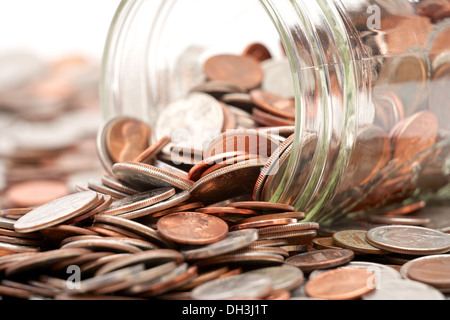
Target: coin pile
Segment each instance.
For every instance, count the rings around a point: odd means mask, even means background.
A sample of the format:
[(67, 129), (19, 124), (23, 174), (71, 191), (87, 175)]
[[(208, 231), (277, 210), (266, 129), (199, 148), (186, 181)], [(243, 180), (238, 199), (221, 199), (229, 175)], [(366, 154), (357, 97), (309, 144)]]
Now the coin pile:
[(0, 140), (0, 208), (21, 207), (31, 207), (38, 206), (74, 191), (72, 180), (84, 181), (85, 177), (80, 178), (82, 173), (101, 174), (101, 168), (98, 164), (95, 145), (96, 133), (101, 122), (98, 94), (99, 64), (83, 56), (74, 55), (48, 60), (26, 52), (16, 52), (0, 56), (0, 64), (2, 71), (0, 78), (0, 130), (2, 134)]
[[(142, 122), (126, 117), (105, 124), (99, 133), (99, 151), (106, 174), (99, 180), (77, 185), (78, 192), (57, 199), (34, 209), (4, 210), (0, 212), (0, 267), (1, 275), (0, 294), (5, 299), (174, 299), (178, 300), (253, 299), (283, 300), (292, 299), (445, 299), (444, 294), (449, 291), (447, 267), (450, 248), (450, 236), (434, 228), (410, 225), (366, 223), (370, 228), (354, 227), (347, 221), (343, 230), (320, 228), (318, 223), (303, 221), (307, 214), (297, 211), (290, 205), (252, 200), (253, 191), (264, 164), (269, 159), (260, 157), (236, 163), (235, 158), (251, 154), (249, 150), (243, 149), (227, 154), (213, 153), (208, 161), (199, 162), (187, 172), (159, 159), (170, 138), (148, 145), (130, 137), (129, 132), (152, 133)], [(401, 213), (405, 218), (425, 208), (423, 202), (372, 217), (398, 218)], [(272, 144), (264, 143), (264, 152), (274, 153), (287, 146), (274, 139)], [(225, 134), (220, 136), (225, 145), (231, 136), (235, 142), (242, 135)], [(147, 159), (142, 162), (131, 161), (119, 162), (112, 160), (113, 151), (122, 160)], [(202, 173), (215, 165), (214, 158), (221, 166), (202, 177)], [(390, 285), (391, 281), (396, 282), (395, 297)], [(431, 216), (425, 223), (431, 225)], [(416, 223), (418, 218), (408, 217)]]

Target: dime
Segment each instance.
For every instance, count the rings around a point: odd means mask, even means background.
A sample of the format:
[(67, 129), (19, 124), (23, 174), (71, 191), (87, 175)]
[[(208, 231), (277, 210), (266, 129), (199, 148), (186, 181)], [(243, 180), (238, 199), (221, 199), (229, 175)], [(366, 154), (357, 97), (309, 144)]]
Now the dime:
[(88, 192), (80, 192), (56, 200), (40, 207), (28, 213), (14, 223), (14, 227), (17, 232), (28, 233), (38, 231), (61, 223), (82, 214), (88, 210), (98, 201), (97, 194), (94, 192), (86, 191)]
[(213, 280), (199, 286), (192, 291), (192, 298), (195, 300), (225, 300), (235, 298), (248, 298), (253, 299), (262, 298), (270, 294), (272, 290), (272, 282), (269, 277), (257, 274), (243, 274), (226, 278)]
[(402, 266), (401, 273), (410, 279), (424, 283), (439, 289), (450, 289), (450, 255), (435, 255), (415, 259), (408, 262)]
[(208, 79), (218, 81), (225, 81), (247, 89), (252, 89), (260, 85), (264, 76), (262, 69), (260, 67), (258, 62), (252, 58), (246, 56), (226, 55), (218, 55), (207, 60), (204, 66), (205, 73)]
[(224, 254), (246, 247), (258, 239), (258, 233), (256, 229), (248, 229), (242, 230), (229, 232), (226, 238), (218, 242), (195, 249), (181, 251), (184, 256), (186, 260), (196, 260), (205, 259)]
[(298, 268), (290, 265), (284, 265), (280, 266), (277, 266), (258, 269), (247, 272), (243, 274), (258, 274), (262, 275), (267, 276), (271, 279), (272, 283), (272, 287), (273, 291), (278, 291), (285, 290), (289, 291), (293, 290), (301, 285), (304, 281), (304, 275), (302, 271)]
[(326, 249), (322, 250), (299, 254), (286, 259), (286, 263), (300, 268), (304, 272), (310, 272), (317, 269), (326, 269), (335, 267), (343, 265), (349, 262), (354, 258), (354, 254), (351, 250), (343, 249)]
[(305, 291), (309, 297), (328, 300), (351, 300), (356, 299), (374, 290), (375, 288), (368, 285), (370, 278), (373, 277), (373, 272), (368, 272), (368, 270), (358, 269), (336, 269), (324, 273), (308, 281), (305, 286)]
[(383, 250), (398, 253), (412, 255), (424, 255), (444, 253), (450, 251), (450, 235), (434, 230), (426, 228), (413, 226), (394, 226), (385, 226), (372, 229), (367, 232), (366, 238), (369, 243)]
[(379, 254), (377, 255), (387, 254), (387, 252), (380, 249), (369, 244), (366, 240), (366, 236), (367, 232), (362, 230), (349, 230), (345, 231), (340, 231), (332, 235), (334, 241), (337, 245), (347, 249), (349, 249), (359, 253), (370, 254)]
[(181, 213), (175, 213), (161, 218), (157, 223), (158, 232), (164, 237), (178, 243), (203, 245), (217, 242), (225, 238), (228, 233), (228, 225), (222, 220), (213, 216), (196, 212), (183, 212)]

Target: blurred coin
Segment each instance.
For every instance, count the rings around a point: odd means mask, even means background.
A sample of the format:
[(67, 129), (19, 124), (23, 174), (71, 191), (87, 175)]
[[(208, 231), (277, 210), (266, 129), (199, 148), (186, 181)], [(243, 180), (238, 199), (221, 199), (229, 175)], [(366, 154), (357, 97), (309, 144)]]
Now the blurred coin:
[(183, 190), (188, 190), (192, 184), (189, 180), (185, 180), (170, 172), (153, 166), (141, 163), (131, 162), (126, 163), (118, 163), (113, 166), (113, 172), (119, 179), (129, 184), (140, 191), (146, 191), (157, 188), (174, 187)]
[(439, 289), (450, 290), (450, 255), (432, 255), (434, 256), (421, 257), (410, 261), (403, 265), (401, 269), (401, 274), (412, 280), (424, 283)]
[[(445, 105), (449, 98), (448, 88), (450, 81), (450, 65), (447, 60), (447, 63), (440, 66), (435, 69), (433, 73), (429, 98), (430, 109), (437, 117), (439, 122), (439, 126), (444, 129), (450, 129), (449, 123), (444, 119), (448, 119), (450, 115), (448, 108), (445, 108)], [(447, 51), (447, 56), (450, 56)]]
[(164, 237), (178, 243), (203, 245), (217, 242), (225, 238), (228, 233), (228, 225), (222, 220), (213, 216), (196, 212), (183, 212), (181, 213), (175, 213), (161, 218), (157, 223), (158, 232)]
[(317, 269), (326, 269), (335, 267), (343, 265), (349, 262), (354, 258), (354, 254), (351, 250), (343, 249), (326, 249), (322, 250), (304, 253), (290, 257), (291, 258), (286, 259), (287, 264), (295, 266), (299, 268), (304, 272), (310, 272)]
[(261, 214), (257, 216), (253, 217), (246, 218), (238, 220), (237, 223), (243, 223), (254, 222), (267, 219), (268, 219), (291, 218), (299, 220), (303, 220), (306, 216), (304, 212), (282, 212), (284, 213), (265, 214)]
[(44, 270), (48, 267), (57, 262), (69, 258), (92, 252), (87, 249), (78, 249), (61, 249), (44, 252), (37, 253), (29, 258), (22, 260), (9, 264), (5, 271), (5, 275), (9, 277), (14, 275), (15, 276), (26, 273), (35, 273)]
[(227, 253), (246, 247), (258, 239), (258, 233), (256, 229), (248, 229), (242, 230), (229, 232), (226, 238), (218, 242), (195, 249), (190, 249), (181, 251), (184, 256), (186, 260), (194, 260), (205, 259)]
[(403, 215), (407, 215), (412, 213), (418, 210), (422, 209), (426, 207), (426, 202), (424, 201), (420, 201), (408, 205), (402, 206), (396, 209), (385, 212), (382, 214), (389, 216)]
[(246, 89), (238, 85), (225, 81), (216, 81), (208, 81), (196, 86), (196, 87), (192, 88), (190, 92), (201, 92), (206, 93), (210, 95), (219, 100), (223, 95), (233, 93), (245, 93)]
[(423, 255), (445, 253), (450, 251), (450, 235), (431, 229), (413, 226), (401, 226), (394, 225), (390, 226), (385, 226), (372, 229), (367, 232), (366, 238), (369, 243), (381, 249), (397, 253), (413, 255)]
[(105, 264), (96, 271), (96, 275), (100, 275), (108, 273), (128, 266), (140, 264), (144, 264), (146, 268), (152, 267), (164, 264), (170, 262), (174, 262), (178, 264), (182, 262), (183, 258), (182, 254), (177, 251), (169, 249), (159, 249), (157, 250), (146, 251), (123, 257), (124, 258), (116, 259), (106, 264)]
[(430, 219), (424, 219), (409, 217), (392, 215), (388, 216), (373, 215), (369, 217), (369, 220), (374, 223), (385, 224), (405, 225), (422, 226), (426, 226), (430, 223)]
[(257, 211), (245, 209), (240, 209), (228, 207), (215, 207), (209, 206), (207, 207), (202, 208), (195, 210), (198, 212), (214, 215), (218, 216), (235, 215), (254, 215), (260, 213)]
[(110, 239), (107, 237), (104, 238), (94, 239), (79, 240), (64, 244), (61, 248), (65, 249), (74, 248), (88, 248), (94, 251), (102, 251), (122, 253), (137, 253), (143, 251), (137, 247), (133, 245), (128, 244), (124, 241), (114, 239)]
[(254, 108), (252, 111), (253, 118), (256, 123), (260, 125), (269, 127), (286, 126), (292, 126), (296, 125), (294, 120), (281, 117), (265, 111), (258, 108)]
[(264, 72), (264, 78), (262, 84), (262, 89), (269, 92), (288, 98), (295, 96), (295, 92), (290, 65), (288, 59), (279, 60), (269, 59), (260, 64)]
[(272, 58), (272, 56), (269, 50), (264, 44), (258, 43), (251, 43), (244, 49), (242, 55), (254, 58), (256, 61), (261, 62)]
[(120, 181), (115, 179), (115, 178), (108, 176), (103, 176), (101, 180), (102, 184), (110, 188), (125, 194), (132, 195), (139, 193), (138, 191), (126, 185), (125, 185)]
[(61, 223), (72, 218), (82, 214), (91, 208), (98, 200), (96, 192), (80, 192), (56, 200), (31, 211), (15, 222), (14, 227), (17, 232), (27, 233), (41, 230)]
[[(251, 222), (245, 223), (238, 222), (238, 223), (230, 227), (230, 231), (239, 230), (250, 228), (260, 228), (272, 226), (277, 226), (284, 225), (293, 224), (297, 222), (297, 220), (292, 218), (279, 218), (275, 219), (268, 219)], [(273, 229), (276, 230), (278, 229)]]
[(391, 281), (383, 282), (382, 286), (371, 292), (362, 296), (362, 300), (445, 300), (444, 296), (441, 292), (434, 288), (425, 284), (416, 281), (397, 279), (399, 280), (392, 279)]
[(16, 206), (21, 207), (34, 207), (43, 205), (51, 201), (68, 195), (69, 191), (67, 186), (63, 181), (45, 180), (37, 180), (35, 181), (28, 181), (16, 184), (12, 186), (7, 190), (6, 195), (7, 199)]
[(185, 290), (191, 290), (200, 285), (209, 281), (216, 279), (220, 276), (228, 272), (229, 268), (225, 266), (226, 267), (222, 267), (215, 269), (214, 269), (199, 273), (196, 277), (184, 285), (178, 288), (178, 290), (184, 291)]
[(272, 290), (272, 283), (269, 277), (255, 274), (244, 274), (222, 279), (213, 280), (199, 286), (192, 291), (192, 298), (195, 300), (226, 300), (238, 297), (239, 298), (262, 298), (270, 294)]
[(285, 290), (289, 291), (293, 290), (301, 285), (304, 281), (304, 275), (302, 271), (298, 268), (290, 265), (283, 265), (272, 267), (262, 268), (246, 272), (245, 274), (259, 274), (267, 276), (271, 279), (272, 283), (272, 289), (275, 291)]
[(340, 231), (332, 235), (334, 241), (337, 245), (347, 249), (349, 249), (359, 253), (370, 254), (379, 254), (377, 255), (387, 254), (387, 252), (373, 246), (366, 241), (366, 236), (367, 232), (363, 230), (348, 230), (344, 231)]
[(288, 99), (266, 91), (255, 89), (250, 92), (250, 96), (254, 104), (259, 108), (274, 115), (287, 119), (295, 120), (295, 100), (291, 98)]
[(260, 210), (266, 212), (293, 212), (296, 210), (293, 206), (285, 204), (279, 203), (274, 203), (258, 201), (244, 201), (240, 202), (236, 202), (228, 204), (227, 207), (231, 207), (243, 209), (258, 210)]
[(284, 257), (278, 254), (250, 251), (251, 252), (235, 253), (226, 254), (196, 262), (196, 265), (200, 268), (211, 266), (215, 266), (232, 265), (242, 267), (246, 267), (251, 268), (269, 266), (278, 265), (283, 264), (285, 260)]
[(230, 82), (246, 89), (252, 89), (260, 85), (264, 75), (257, 61), (252, 58), (246, 56), (226, 55), (217, 55), (207, 60), (204, 67), (205, 74), (210, 80)]
[(368, 285), (371, 277), (373, 277), (373, 272), (361, 269), (336, 269), (324, 273), (308, 281), (305, 286), (305, 290), (308, 296), (315, 298), (329, 300), (351, 300), (356, 299), (374, 290), (375, 288)]

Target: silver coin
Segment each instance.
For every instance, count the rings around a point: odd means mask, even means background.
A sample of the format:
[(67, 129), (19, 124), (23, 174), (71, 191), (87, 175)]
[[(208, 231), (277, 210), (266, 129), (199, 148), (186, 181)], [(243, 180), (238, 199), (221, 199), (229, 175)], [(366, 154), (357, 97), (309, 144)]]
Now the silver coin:
[(166, 136), (170, 137), (174, 145), (185, 148), (193, 148), (202, 150), (213, 138), (221, 133), (224, 121), (224, 114), (219, 102), (210, 95), (202, 93), (191, 93), (186, 97), (171, 103), (162, 112), (159, 116), (155, 128), (155, 132), (157, 139), (161, 139)]
[(258, 269), (246, 272), (246, 274), (260, 274), (266, 276), (270, 278), (272, 282), (272, 286), (273, 290), (285, 290), (290, 291), (295, 289), (299, 287), (304, 281), (304, 275), (302, 271), (298, 268), (293, 266), (287, 265), (283, 265), (281, 266), (277, 266)]
[(369, 243), (381, 249), (396, 253), (400, 253), (412, 255), (423, 255), (445, 253), (450, 251), (450, 235), (431, 229), (421, 227), (392, 225), (393, 226), (383, 226), (372, 229), (367, 232), (366, 238)]
[(166, 170), (157, 168), (153, 166), (142, 163), (130, 162), (125, 163), (118, 163), (114, 164), (112, 169), (115, 176), (116, 176), (121, 180), (135, 188), (141, 191), (146, 191), (157, 188), (174, 187), (183, 190), (187, 190), (191, 188), (193, 182), (183, 179), (172, 173)]
[(191, 297), (195, 300), (223, 300), (237, 298), (247, 298), (252, 299), (262, 298), (268, 295), (272, 290), (272, 282), (269, 277), (257, 274), (242, 274), (226, 278), (213, 280), (196, 287), (192, 292)]
[(287, 59), (277, 60), (270, 59), (261, 63), (261, 67), (264, 72), (264, 78), (262, 84), (262, 89), (271, 93), (279, 95), (288, 98), (295, 97), (295, 91), (290, 64)]
[(46, 68), (44, 61), (36, 55), (26, 52), (15, 52), (2, 55), (0, 58), (0, 67), (2, 71), (0, 78), (0, 88), (3, 90), (8, 89), (12, 89), (18, 86), (23, 85), (27, 82), (34, 79), (43, 74)]
[(175, 194), (175, 188), (160, 188), (153, 190), (133, 195), (117, 200), (110, 205), (109, 208), (100, 213), (100, 215), (117, 215), (140, 209), (144, 208), (162, 201), (167, 199), (171, 197)]
[(16, 221), (16, 220), (6, 218), (2, 217), (0, 217), (0, 228), (2, 228), (10, 230), (14, 230), (14, 225)]
[(31, 211), (15, 222), (14, 227), (17, 232), (28, 233), (41, 230), (62, 223), (83, 213), (88, 211), (97, 203), (98, 199), (97, 193), (90, 191), (86, 191), (73, 194), (53, 201)]
[(367, 294), (361, 297), (364, 300), (444, 300), (445, 298), (443, 294), (438, 290), (432, 287), (419, 282), (408, 280), (396, 279), (392, 279), (394, 280), (383, 282), (380, 287)]
[(189, 250), (185, 250), (181, 251), (184, 256), (186, 260), (196, 260), (209, 258), (234, 251), (243, 248), (247, 246), (258, 239), (258, 231), (255, 229), (248, 229), (242, 230), (229, 232), (226, 238), (220, 241), (200, 248)]
[(126, 219), (135, 219), (143, 217), (174, 207), (182, 202), (186, 201), (190, 198), (190, 194), (187, 190), (182, 192), (178, 193), (173, 196), (167, 200), (158, 203), (149, 207), (138, 210), (132, 211), (119, 216)]

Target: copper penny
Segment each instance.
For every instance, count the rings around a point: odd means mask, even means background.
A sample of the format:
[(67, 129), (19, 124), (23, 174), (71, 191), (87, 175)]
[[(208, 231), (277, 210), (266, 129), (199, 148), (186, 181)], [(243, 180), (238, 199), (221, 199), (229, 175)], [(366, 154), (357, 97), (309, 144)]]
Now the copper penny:
[(199, 212), (218, 216), (231, 214), (232, 215), (254, 215), (259, 213), (258, 211), (246, 209), (242, 209), (227, 207), (216, 207), (208, 206), (210, 207), (206, 207), (198, 209), (195, 211)]
[(279, 145), (279, 141), (274, 138), (270, 135), (254, 130), (249, 129), (247, 130), (235, 130), (229, 131), (218, 136), (213, 140), (210, 143), (205, 150), (205, 157), (211, 157), (220, 154), (226, 154), (230, 152), (235, 152), (247, 154), (256, 155), (262, 158), (269, 158)]
[(255, 89), (250, 92), (250, 96), (253, 103), (259, 108), (271, 114), (287, 119), (295, 120), (295, 112), (296, 108), (294, 99), (287, 98), (265, 91), (259, 89)]
[(345, 231), (341, 231), (334, 233), (332, 237), (334, 241), (337, 245), (347, 249), (349, 249), (359, 253), (370, 254), (376, 254), (381, 255), (389, 253), (378, 248), (373, 246), (366, 241), (366, 237), (367, 231), (361, 230), (347, 230)]
[(21, 207), (35, 207), (43, 205), (49, 202), (67, 195), (70, 193), (66, 183), (60, 181), (44, 180), (36, 180), (34, 181), (29, 181), (17, 184), (14, 185), (7, 190), (6, 195), (7, 199), (16, 206)]
[(345, 249), (326, 249), (322, 250), (304, 253), (290, 257), (291, 258), (286, 259), (286, 263), (300, 268), (304, 272), (310, 272), (314, 270), (323, 269), (327, 269), (337, 267), (345, 264), (351, 261), (354, 257), (353, 251)]
[(151, 135), (151, 128), (140, 120), (126, 117), (120, 117), (111, 121), (107, 128), (106, 140), (105, 140), (109, 156), (111, 157), (112, 161), (116, 163), (123, 162), (132, 161), (148, 148)]
[(189, 179), (193, 181), (196, 181), (200, 179), (204, 171), (205, 171), (209, 168), (215, 164), (222, 162), (227, 159), (232, 158), (239, 155), (243, 155), (245, 153), (241, 152), (233, 151), (228, 153), (218, 154), (205, 159), (202, 161), (195, 164), (189, 172)]
[(89, 230), (85, 228), (80, 227), (71, 225), (66, 225), (62, 224), (57, 226), (45, 228), (39, 232), (44, 235), (47, 240), (50, 240), (58, 244), (65, 239), (70, 237), (82, 235), (94, 236), (98, 236), (98, 233)]
[(203, 207), (203, 203), (201, 202), (193, 202), (191, 203), (181, 204), (177, 206), (164, 210), (160, 211), (156, 213), (152, 214), (151, 218), (156, 218), (178, 212), (192, 211), (196, 211), (196, 209), (199, 209)]
[(319, 237), (321, 238), (316, 238), (312, 240), (312, 246), (316, 249), (320, 250), (327, 249), (344, 249), (341, 247), (336, 246), (334, 242), (332, 237)]
[(146, 191), (157, 188), (174, 187), (183, 190), (188, 190), (193, 184), (191, 181), (183, 179), (176, 175), (168, 171), (146, 164), (134, 162), (130, 162), (126, 163), (118, 163), (113, 166), (113, 172), (119, 179), (141, 191)]
[(209, 281), (216, 279), (229, 271), (229, 269), (227, 266), (223, 267), (222, 267), (214, 269), (199, 273), (196, 277), (186, 284), (178, 288), (178, 290), (184, 291), (185, 290), (191, 290), (200, 285)]
[(424, 208), (426, 207), (426, 202), (424, 201), (420, 201), (415, 203), (404, 206), (401, 207), (396, 209), (385, 212), (382, 214), (389, 215), (394, 215), (392, 216), (401, 215), (407, 215), (414, 212)]
[(269, 50), (266, 46), (260, 43), (251, 43), (244, 49), (242, 55), (254, 58), (256, 60), (259, 62), (263, 62), (264, 61), (272, 58), (272, 56)]
[(309, 297), (327, 300), (351, 300), (356, 299), (374, 290), (376, 286), (368, 286), (369, 282), (374, 275), (373, 271), (358, 269), (337, 269), (335, 270), (331, 270), (322, 274), (307, 282), (305, 286), (305, 291)]
[(439, 289), (450, 289), (450, 255), (435, 255), (415, 259), (405, 264), (402, 268), (407, 277), (413, 280), (428, 284)]
[(196, 212), (181, 212), (162, 217), (157, 223), (158, 232), (160, 232), (162, 236), (178, 243), (203, 245), (217, 242), (225, 238), (228, 233), (228, 225), (222, 220), (213, 216)]
[(272, 226), (276, 226), (292, 224), (297, 222), (297, 220), (292, 218), (279, 218), (277, 219), (268, 219), (245, 223), (239, 223), (230, 227), (230, 231), (245, 229), (250, 228), (259, 228)]
[(261, 125), (270, 127), (277, 126), (292, 126), (296, 125), (294, 120), (281, 117), (278, 116), (260, 109), (261, 108), (253, 108), (252, 113), (253, 117), (256, 123)]
[[(401, 164), (407, 163), (413, 159), (419, 161), (427, 155), (419, 157), (419, 155), (433, 147), (436, 141), (439, 126), (437, 117), (429, 111), (423, 111), (415, 114), (402, 122), (402, 126), (392, 142), (394, 147), (393, 158), (398, 159)], [(400, 171), (403, 172), (409, 169), (409, 165)]]
[(242, 195), (251, 194), (257, 179), (264, 164), (261, 160), (250, 160), (245, 162), (229, 166), (225, 168), (218, 170), (199, 180), (194, 184), (190, 190), (192, 201), (201, 201), (207, 205), (212, 204), (237, 196)]
[(226, 55), (219, 55), (211, 58), (206, 61), (204, 68), (205, 73), (209, 80), (224, 81), (237, 85), (246, 89), (253, 89), (261, 84), (263, 77), (263, 72), (258, 62), (252, 58), (246, 56)]
[(231, 158), (219, 163), (214, 164), (203, 172), (200, 178), (202, 178), (216, 171), (227, 167), (231, 165), (240, 163), (251, 160), (259, 160), (264, 161), (264, 158), (261, 158), (257, 155), (248, 154), (246, 155), (242, 155)]
[(256, 201), (245, 201), (241, 202), (237, 202), (231, 203), (226, 206), (231, 207), (243, 209), (258, 210), (260, 210), (266, 212), (293, 212), (296, 210), (293, 206), (285, 204), (279, 203), (275, 203)]
[(369, 243), (381, 249), (391, 252), (412, 255), (424, 255), (445, 253), (450, 251), (450, 235), (432, 229), (414, 226), (390, 225), (392, 226), (383, 226), (372, 229), (367, 232), (366, 238)]
[(86, 192), (80, 192), (56, 200), (31, 211), (15, 222), (14, 227), (17, 232), (28, 233), (38, 231), (61, 223), (82, 214), (90, 209), (98, 200), (97, 193), (88, 191)]
[(145, 150), (134, 159), (132, 161), (136, 162), (140, 162), (150, 164), (152, 164), (153, 161), (164, 148), (171, 142), (170, 138), (166, 136), (161, 139), (155, 143), (153, 144)]

